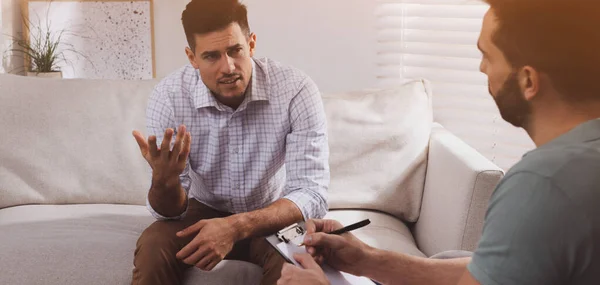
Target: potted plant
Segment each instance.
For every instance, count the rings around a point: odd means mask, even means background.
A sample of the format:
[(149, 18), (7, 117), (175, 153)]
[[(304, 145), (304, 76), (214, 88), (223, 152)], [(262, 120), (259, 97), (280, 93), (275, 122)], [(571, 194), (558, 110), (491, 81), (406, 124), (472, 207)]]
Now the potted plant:
[(12, 47), (6, 50), (14, 55), (22, 57), (24, 61), (24, 70), (16, 71), (17, 72), (25, 71), (26, 75), (47, 78), (62, 78), (62, 72), (59, 66), (62, 62), (70, 64), (64, 53), (74, 53), (77, 57), (82, 56), (90, 61), (87, 57), (76, 50), (73, 45), (65, 41), (65, 36), (78, 36), (65, 29), (54, 31), (51, 30), (51, 21), (47, 20), (44, 26), (38, 18), (37, 24), (33, 24), (31, 20), (24, 18), (24, 33), (19, 37), (8, 35), (12, 40)]
[(59, 61), (59, 56), (62, 56), (61, 51), (58, 50), (61, 40), (62, 34), (53, 39), (51, 34), (48, 30), (42, 37), (33, 37), (31, 44), (23, 40), (18, 41), (18, 45), (26, 55), (29, 62), (29, 67), (27, 71), (27, 76), (32, 76), (48, 78), (62, 78), (62, 72), (57, 65)]

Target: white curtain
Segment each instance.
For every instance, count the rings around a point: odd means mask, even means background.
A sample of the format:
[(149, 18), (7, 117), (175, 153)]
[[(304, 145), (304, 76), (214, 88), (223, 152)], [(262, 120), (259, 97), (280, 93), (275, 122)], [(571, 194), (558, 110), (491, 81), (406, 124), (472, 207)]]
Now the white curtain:
[(376, 12), (378, 33), (378, 81), (381, 86), (393, 85), (400, 80), (414, 78), (424, 78), (433, 82), (434, 102), (434, 115), (436, 120), (502, 168), (507, 169), (514, 165), (526, 151), (535, 147), (524, 131), (516, 128), (502, 120), (495, 104), (488, 92), (487, 77), (479, 71), (481, 55), (476, 46), (483, 17), (488, 8), (487, 4), (477, 0), (389, 0), (380, 1)]

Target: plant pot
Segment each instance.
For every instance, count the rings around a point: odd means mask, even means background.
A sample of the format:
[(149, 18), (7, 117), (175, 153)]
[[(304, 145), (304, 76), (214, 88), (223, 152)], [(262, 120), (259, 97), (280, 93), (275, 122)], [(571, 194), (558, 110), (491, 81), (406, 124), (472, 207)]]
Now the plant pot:
[(55, 72), (39, 72), (41, 73), (35, 72), (27, 72), (27, 76), (33, 77), (48, 78), (62, 78), (62, 73), (61, 71), (57, 71)]

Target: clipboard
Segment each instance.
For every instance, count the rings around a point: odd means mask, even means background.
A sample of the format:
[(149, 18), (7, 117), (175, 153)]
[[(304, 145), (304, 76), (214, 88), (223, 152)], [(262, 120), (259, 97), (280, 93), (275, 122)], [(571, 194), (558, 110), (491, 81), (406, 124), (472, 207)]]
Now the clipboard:
[[(291, 225), (266, 238), (267, 242), (289, 263), (301, 267), (293, 258), (293, 253), (305, 253), (306, 251), (304, 246), (300, 247), (306, 233), (305, 222), (300, 222)], [(367, 278), (355, 276), (347, 273), (341, 272), (332, 268), (327, 265), (322, 265), (321, 267), (332, 285), (373, 285), (377, 283)]]
[(297, 239), (301, 236), (303, 237), (306, 232), (305, 222), (300, 222), (291, 225), (266, 238), (267, 242), (290, 264), (294, 264), (296, 263), (290, 259), (294, 257), (288, 257), (286, 253), (283, 253), (278, 245), (283, 242), (286, 243), (293, 242), (291, 241)]

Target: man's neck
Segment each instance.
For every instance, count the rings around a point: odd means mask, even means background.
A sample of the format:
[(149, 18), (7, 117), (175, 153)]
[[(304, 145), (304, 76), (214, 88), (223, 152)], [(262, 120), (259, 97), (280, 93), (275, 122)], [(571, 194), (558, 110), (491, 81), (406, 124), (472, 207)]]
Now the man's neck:
[(212, 96), (219, 102), (233, 109), (233, 110), (237, 110), (239, 107), (244, 101), (248, 96), (249, 92), (251, 92), (252, 85), (252, 81), (251, 80), (243, 94), (240, 96), (232, 98), (224, 98), (215, 94), (215, 93), (211, 92)]
[(584, 123), (594, 119), (600, 118), (600, 102), (593, 102), (582, 106), (573, 106), (558, 108), (554, 108), (554, 110), (541, 112), (538, 116), (532, 115), (530, 120), (524, 128), (537, 146), (537, 148), (557, 138)]
[(233, 109), (233, 110), (237, 110), (242, 103), (245, 99), (245, 94), (240, 95), (242, 96), (231, 98), (224, 98), (214, 94), (211, 94), (214, 96), (217, 101)]

